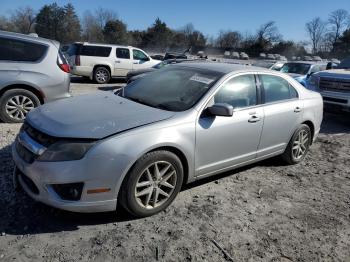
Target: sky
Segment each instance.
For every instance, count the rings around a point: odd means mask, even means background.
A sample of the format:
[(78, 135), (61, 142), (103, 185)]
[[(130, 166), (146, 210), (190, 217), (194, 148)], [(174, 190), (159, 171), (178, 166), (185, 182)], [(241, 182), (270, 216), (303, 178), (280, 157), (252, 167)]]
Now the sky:
[[(154, 22), (157, 17), (166, 22), (169, 27), (175, 29), (179, 29), (187, 23), (192, 23), (196, 29), (201, 31), (206, 35), (215, 37), (220, 30), (237, 30), (243, 32), (255, 33), (256, 29), (262, 24), (270, 20), (274, 20), (285, 40), (294, 40), (296, 41), (307, 40), (307, 35), (305, 31), (305, 23), (315, 17), (318, 16), (325, 20), (327, 19), (329, 13), (337, 9), (344, 9), (350, 12), (350, 0), (263, 0), (247, 0), (243, 1), (225, 0), (175, 0), (171, 1), (163, 0), (105, 0), (101, 1), (95, 0), (58, 0), (57, 2), (60, 6), (70, 2), (74, 5), (80, 17), (87, 10), (93, 11), (100, 7), (115, 11), (120, 19), (124, 21), (128, 26), (129, 31), (137, 29), (142, 30), (147, 28)], [(33, 1), (17, 0), (0, 0), (0, 15), (8, 15), (13, 10), (19, 7), (30, 6), (34, 9), (37, 10), (45, 4), (49, 4), (54, 1), (37, 0)]]

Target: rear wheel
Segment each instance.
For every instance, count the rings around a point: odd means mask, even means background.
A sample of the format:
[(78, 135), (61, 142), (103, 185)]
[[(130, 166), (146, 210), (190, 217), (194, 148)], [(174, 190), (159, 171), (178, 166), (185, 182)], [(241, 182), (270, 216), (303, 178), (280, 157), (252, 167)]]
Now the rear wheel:
[(305, 157), (308, 151), (311, 144), (311, 138), (312, 140), (311, 132), (310, 128), (307, 125), (303, 124), (295, 131), (285, 151), (282, 156), (283, 159), (289, 164), (296, 164), (302, 161)]
[(23, 122), (25, 118), (29, 111), (40, 105), (40, 101), (39, 101), (38, 97), (31, 92), (27, 90), (23, 89), (12, 89), (7, 91), (1, 96), (0, 101), (0, 117), (2, 121), (9, 123), (19, 123)]
[(100, 84), (104, 84), (109, 82), (111, 77), (110, 73), (108, 69), (104, 67), (97, 67), (94, 72), (94, 78), (96, 82)]
[(146, 217), (157, 213), (163, 210), (171, 204), (181, 188), (183, 180), (183, 168), (180, 159), (174, 154), (168, 151), (156, 151), (148, 153), (138, 160), (125, 179), (121, 187), (119, 200), (123, 207), (136, 217)]

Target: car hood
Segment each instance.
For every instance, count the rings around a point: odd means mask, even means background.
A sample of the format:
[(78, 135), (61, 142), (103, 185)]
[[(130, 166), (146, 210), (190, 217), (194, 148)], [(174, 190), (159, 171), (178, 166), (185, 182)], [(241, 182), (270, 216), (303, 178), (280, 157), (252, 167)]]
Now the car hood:
[(112, 92), (105, 92), (101, 91), (93, 94), (77, 96), (60, 100), (43, 105), (31, 111), (28, 115), (26, 121), (33, 127), (47, 134), (55, 137), (74, 138), (82, 138), (99, 139), (128, 130), (145, 125), (171, 118), (175, 113), (143, 105), (121, 97), (116, 95)]
[(317, 73), (317, 76), (324, 77), (343, 78), (350, 79), (350, 70), (348, 69), (332, 69), (330, 70), (322, 71)]

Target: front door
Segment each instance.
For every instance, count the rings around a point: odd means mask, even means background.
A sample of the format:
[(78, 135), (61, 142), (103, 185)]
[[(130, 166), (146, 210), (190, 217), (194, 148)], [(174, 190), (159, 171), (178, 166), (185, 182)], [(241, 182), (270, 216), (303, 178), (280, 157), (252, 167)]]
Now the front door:
[(259, 104), (258, 93), (254, 74), (243, 74), (232, 78), (223, 83), (211, 100), (207, 106), (217, 103), (226, 103), (232, 105), (234, 109), (232, 117), (212, 116), (206, 114), (204, 110), (198, 121), (196, 128), (196, 159), (195, 161), (196, 175), (199, 176), (215, 173), (254, 159), (256, 155), (262, 129), (264, 116), (262, 107)]
[(150, 58), (142, 51), (138, 49), (133, 49), (133, 70), (143, 69), (145, 68), (149, 68), (151, 65)]
[(119, 77), (123, 77), (127, 75), (128, 72), (132, 70), (132, 61), (130, 56), (130, 52), (129, 48), (116, 48), (116, 57), (114, 63), (114, 74), (113, 76)]

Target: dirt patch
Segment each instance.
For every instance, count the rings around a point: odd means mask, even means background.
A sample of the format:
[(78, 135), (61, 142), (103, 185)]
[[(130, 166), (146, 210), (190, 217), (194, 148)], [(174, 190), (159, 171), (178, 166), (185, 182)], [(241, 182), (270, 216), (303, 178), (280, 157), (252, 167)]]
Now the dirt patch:
[(78, 214), (57, 210), (33, 201), (22, 192), (15, 192), (11, 183), (12, 163), (10, 151), (10, 145), (21, 125), (0, 124), (0, 261), (130, 261), (230, 261), (231, 257), (235, 261), (350, 261), (350, 123), (332, 115), (326, 115), (321, 134), (306, 158), (301, 164), (293, 166), (285, 166), (273, 159), (197, 182), (185, 187), (171, 206), (165, 211), (155, 216), (144, 219), (133, 220), (120, 209), (117, 213), (89, 214)]

